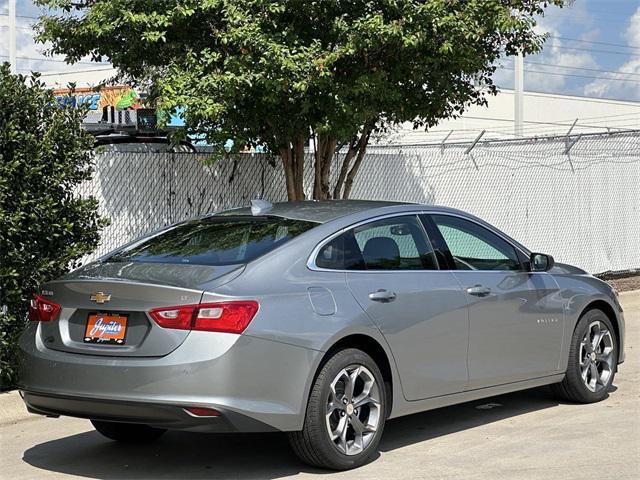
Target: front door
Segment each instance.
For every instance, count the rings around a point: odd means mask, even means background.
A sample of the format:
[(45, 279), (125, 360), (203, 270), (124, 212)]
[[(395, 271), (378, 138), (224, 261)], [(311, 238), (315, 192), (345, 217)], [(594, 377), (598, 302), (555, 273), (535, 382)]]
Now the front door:
[(430, 215), (439, 232), (448, 246), (455, 265), (455, 274), (469, 305), (469, 389), (480, 388), (545, 376), (556, 372), (559, 365), (564, 318), (563, 313), (563, 302), (559, 295), (559, 288), (552, 276), (544, 272), (532, 272), (526, 271), (514, 247), (500, 236), (477, 223), (457, 216), (444, 215)]
[(403, 215), (380, 220), (356, 227), (346, 233), (345, 243), (352, 242), (353, 248), (362, 259), (357, 268), (347, 271), (347, 284), (358, 302), (383, 333), (391, 348), (401, 379), (403, 393), (409, 401), (464, 391), (468, 382), (467, 359), (468, 333), (468, 314), (466, 298), (452, 272), (438, 270), (438, 262), (421, 223), (416, 215)]

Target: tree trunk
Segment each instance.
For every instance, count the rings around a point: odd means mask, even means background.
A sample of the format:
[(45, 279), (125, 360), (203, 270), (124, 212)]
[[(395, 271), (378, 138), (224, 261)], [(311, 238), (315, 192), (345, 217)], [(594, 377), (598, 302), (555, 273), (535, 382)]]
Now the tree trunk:
[(337, 199), (341, 198), (342, 190), (343, 185), (347, 175), (348, 174), (351, 161), (355, 156), (357, 152), (357, 144), (355, 136), (350, 143), (348, 150), (342, 163), (338, 178), (334, 187), (333, 198)]
[(282, 161), (285, 177), (288, 200), (290, 201), (305, 200), (304, 187), (304, 149), (306, 138), (304, 135), (298, 135), (293, 140), (291, 144), (281, 147), (279, 151)]
[(322, 161), (323, 159), (322, 154), (326, 141), (326, 137), (322, 136), (316, 136), (315, 147), (314, 177), (314, 183), (313, 198), (317, 199), (321, 198), (321, 194), (322, 188), (321, 184), (322, 168)]
[[(315, 149), (314, 168), (313, 198), (320, 200), (335, 198), (336, 199), (347, 199), (350, 195), (355, 177), (364, 158), (367, 146), (373, 127), (373, 123), (368, 123), (363, 126), (359, 136), (352, 138), (342, 163), (334, 189), (331, 191), (330, 181), (332, 161), (338, 145), (338, 139), (325, 135), (317, 135)], [(294, 137), (289, 144), (279, 149), (284, 171), (288, 198), (289, 201), (305, 200), (304, 188), (305, 146), (308, 137), (299, 134)]]
[(306, 136), (300, 135), (295, 138), (293, 148), (295, 163), (295, 178), (296, 200), (305, 200), (304, 187), (304, 174), (305, 154), (304, 149), (306, 141)]
[(291, 158), (291, 149), (289, 146), (280, 148), (279, 152), (282, 161), (285, 178), (287, 192), (287, 196), (289, 201), (297, 200), (296, 196), (296, 192), (292, 159)]
[(331, 163), (337, 146), (337, 139), (323, 135), (319, 135), (315, 155), (315, 171), (314, 194), (314, 199), (331, 199), (330, 182)]
[(369, 139), (371, 133), (371, 129), (365, 129), (362, 134), (361, 139), (358, 145), (358, 151), (357, 156), (346, 178), (344, 186), (343, 199), (348, 199), (350, 195), (353, 184), (353, 182), (366, 153), (366, 149)]
[[(351, 140), (349, 148), (342, 165), (340, 173), (334, 189), (334, 198), (348, 199), (352, 188), (354, 179), (363, 160), (365, 155), (367, 145), (373, 128), (371, 123), (367, 123), (363, 128), (359, 138), (355, 137)], [(351, 164), (355, 156), (355, 161)]]

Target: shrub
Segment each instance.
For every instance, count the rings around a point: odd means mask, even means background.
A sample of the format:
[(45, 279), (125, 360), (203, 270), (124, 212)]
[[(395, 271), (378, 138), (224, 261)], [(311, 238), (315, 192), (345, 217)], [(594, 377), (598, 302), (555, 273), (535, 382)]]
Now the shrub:
[(98, 243), (99, 231), (107, 222), (97, 214), (97, 201), (93, 198), (79, 198), (74, 191), (77, 185), (91, 176), (93, 163), (93, 137), (80, 127), (86, 111), (70, 106), (60, 106), (50, 90), (46, 89), (35, 73), (30, 78), (10, 74), (9, 65), (5, 63), (0, 68), (0, 386), (3, 390), (16, 384), (16, 368), (17, 338), (25, 323), (26, 313), (31, 295), (43, 281), (56, 277), (74, 267), (82, 256), (94, 250)]

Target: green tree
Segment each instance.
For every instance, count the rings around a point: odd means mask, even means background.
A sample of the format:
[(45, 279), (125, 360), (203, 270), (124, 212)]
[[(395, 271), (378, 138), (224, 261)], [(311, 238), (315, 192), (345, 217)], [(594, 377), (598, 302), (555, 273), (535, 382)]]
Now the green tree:
[[(58, 9), (57, 13), (41, 18), (38, 40), (52, 42), (51, 53), (65, 54), (68, 61), (77, 61), (86, 56), (110, 60), (127, 80), (149, 87), (160, 108), (170, 111), (182, 106), (189, 131), (207, 135), (212, 142), (232, 137), (237, 145), (264, 144), (280, 155), (284, 168), (289, 199), (303, 199), (304, 146), (310, 138), (316, 142), (314, 198), (348, 198), (371, 135), (410, 120), (416, 128), (433, 126), (441, 119), (460, 115), (467, 106), (486, 104), (486, 96), (497, 91), (491, 79), (500, 56), (538, 52), (544, 39), (534, 32), (535, 18), (550, 4), (562, 5), (563, 1), (507, 0), (160, 0), (36, 0), (41, 5)], [(343, 151), (336, 184), (330, 186), (330, 173), (337, 150)]]
[(23, 75), (11, 75), (8, 63), (0, 65), (0, 367), (0, 389), (12, 386), (15, 381), (16, 349), (17, 337), (24, 325), (30, 296), (41, 282), (58, 276), (67, 271), (82, 256), (94, 250), (97, 245), (99, 230), (106, 222), (98, 216), (96, 199), (80, 199), (74, 193), (74, 187), (91, 176), (93, 138), (80, 127), (85, 111), (70, 106), (60, 107), (51, 91), (46, 89), (34, 74), (29, 80)]

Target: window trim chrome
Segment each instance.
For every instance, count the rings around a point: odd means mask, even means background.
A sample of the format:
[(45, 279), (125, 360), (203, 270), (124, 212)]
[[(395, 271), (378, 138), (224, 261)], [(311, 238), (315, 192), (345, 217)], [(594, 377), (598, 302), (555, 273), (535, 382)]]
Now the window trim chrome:
[[(506, 272), (515, 273), (549, 273), (547, 272), (532, 272), (524, 269), (514, 270), (470, 270), (444, 269), (428, 270), (424, 269), (420, 270), (361, 270), (331, 269), (316, 266), (316, 260), (321, 249), (328, 243), (338, 236), (352, 229), (362, 225), (384, 219), (402, 216), (414, 216), (418, 217), (418, 221), (423, 224), (418, 215), (443, 215), (455, 217), (471, 222), (480, 227), (483, 228), (496, 235), (512, 247), (516, 251), (528, 258), (528, 254), (516, 245), (515, 245), (503, 234), (492, 227), (490, 228), (464, 215), (450, 212), (445, 212), (428, 209), (422, 209), (385, 214), (368, 218), (347, 226), (333, 233), (318, 243), (312, 251), (306, 263), (307, 268), (312, 271), (342, 273), (387, 273), (387, 274), (400, 272), (404, 273), (445, 272), (467, 272), (490, 273), (502, 273)], [(427, 240), (431, 240), (424, 226), (422, 227)]]

